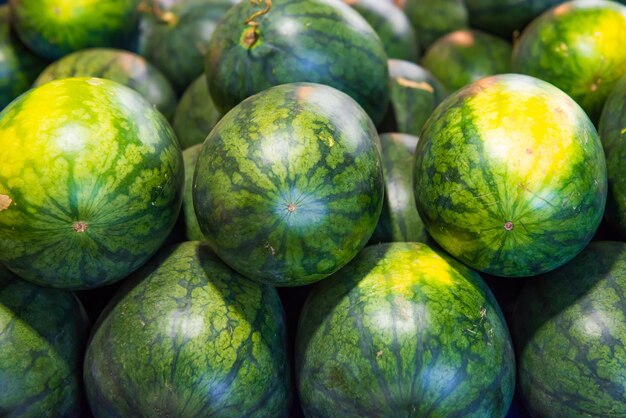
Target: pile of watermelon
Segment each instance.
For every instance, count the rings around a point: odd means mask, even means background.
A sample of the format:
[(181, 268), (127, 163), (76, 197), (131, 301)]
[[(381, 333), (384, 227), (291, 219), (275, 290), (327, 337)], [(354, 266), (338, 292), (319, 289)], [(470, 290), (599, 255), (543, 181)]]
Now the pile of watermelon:
[(0, 8), (0, 413), (1, 417), (626, 417), (626, 1), (590, 0), (10, 0)]

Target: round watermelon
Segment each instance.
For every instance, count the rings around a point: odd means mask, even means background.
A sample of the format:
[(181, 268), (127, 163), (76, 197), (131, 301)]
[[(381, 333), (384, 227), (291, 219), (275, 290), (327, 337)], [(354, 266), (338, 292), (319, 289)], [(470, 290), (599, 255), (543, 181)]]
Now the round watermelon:
[(424, 51), (435, 41), (442, 36), (450, 32), (460, 29), (468, 27), (469, 23), (468, 18), (468, 12), (464, 0), (394, 0), (396, 4), (403, 8), (417, 33), (417, 37)]
[(541, 78), (560, 88), (578, 102), (594, 122), (597, 122), (604, 103), (615, 84), (626, 72), (626, 6), (613, 1), (601, 0), (578, 0), (563, 3), (545, 12), (531, 23), (523, 32), (514, 49), (512, 63), (513, 71)]
[(180, 209), (183, 179), (183, 165), (181, 151), (171, 128), (163, 116), (137, 92), (112, 81), (96, 78), (68, 78), (47, 83), (22, 95), (0, 113), (0, 251), (0, 262), (25, 279), (48, 286), (72, 289), (97, 287), (123, 278), (142, 264), (160, 247), (175, 223)]
[(434, 42), (426, 52), (421, 61), (421, 65), (430, 72), (450, 91), (454, 91), (482, 77), (510, 72), (510, 63), (512, 51), (512, 44), (496, 36), (474, 29), (454, 31), (446, 35)]
[(34, 83), (35, 87), (56, 79), (75, 77), (98, 77), (108, 79), (130, 87), (140, 93), (168, 119), (172, 118), (176, 105), (176, 95), (168, 81), (156, 68), (142, 57), (131, 52), (109, 48), (89, 48), (69, 54), (51, 64), (42, 71)]
[(82, 417), (86, 414), (81, 373), (83, 355), (90, 327), (89, 321), (79, 301), (72, 293), (60, 290), (44, 288), (21, 280), (0, 265), (0, 389), (0, 416), (9, 417)]
[(19, 95), (28, 90), (39, 73), (47, 65), (46, 61), (40, 58), (27, 49), (11, 29), (9, 7), (3, 4), (0, 8), (0, 111)]
[(192, 146), (203, 142), (213, 127), (222, 116), (217, 110), (209, 93), (206, 78), (203, 74), (197, 79), (186, 89), (177, 106), (172, 123), (172, 126), (183, 149), (188, 148)]
[(388, 79), (387, 58), (381, 39), (361, 15), (343, 2), (332, 0), (276, 0), (268, 3), (244, 1), (230, 9), (215, 29), (206, 57), (206, 71), (210, 92), (218, 109), (224, 113), (249, 96), (276, 85), (295, 82), (311, 82), (329, 85), (347, 93), (363, 107), (375, 123), (381, 122), (388, 105)]
[(21, 40), (38, 55), (51, 59), (56, 59), (71, 52), (90, 47), (130, 47), (132, 43), (132, 38), (137, 26), (139, 14), (138, 10), (139, 0), (10, 0), (12, 15), (14, 19), (13, 24)]
[(626, 412), (626, 396), (624, 390), (626, 378), (626, 245), (622, 242), (600, 241), (591, 243), (579, 256), (563, 267), (528, 282), (518, 300), (514, 321), (514, 333), (519, 369), (519, 384), (524, 402), (533, 416), (542, 417), (622, 417)]
[(432, 417), (503, 417), (511, 403), (515, 379), (515, 363), (511, 339), (501, 311), (488, 288), (477, 273), (420, 243), (395, 243), (366, 247), (354, 260), (330, 278), (317, 284), (307, 299), (300, 317), (296, 346), (296, 381), (305, 417), (395, 417), (399, 416)]
[(84, 367), (85, 386), (90, 406), (96, 417), (128, 416), (179, 417), (211, 416), (236, 417), (246, 416), (287, 417), (291, 400), (290, 366), (287, 358), (286, 335), (283, 309), (275, 289), (267, 285), (259, 285), (240, 276), (223, 264), (206, 246), (196, 242), (185, 242), (164, 250), (132, 279), (116, 297), (97, 324), (86, 353)]
[(371, 120), (360, 106), (347, 95), (329, 86), (310, 83), (292, 83), (271, 88), (245, 100), (222, 118), (206, 139), (197, 163), (193, 183), (193, 201), (199, 225), (208, 243), (225, 262), (243, 275), (256, 280), (281, 286), (296, 286), (323, 279), (344, 265), (360, 251), (372, 234), (380, 214), (384, 192), (379, 139)]
[(563, 92), (546, 82), (524, 75), (508, 74), (484, 78), (458, 91), (442, 102), (424, 126), (416, 152), (414, 183), (417, 207), (430, 235), (449, 253), (477, 270), (500, 276), (530, 276), (551, 270), (570, 260), (586, 246), (593, 236), (603, 216), (607, 189), (606, 166), (601, 144), (594, 126), (581, 108)]
[(229, 8), (241, 0), (152, 0), (149, 7), (144, 7), (140, 22), (138, 51), (163, 72), (168, 78), (179, 94), (184, 92), (187, 87), (204, 72), (204, 57), (208, 49), (208, 44), (217, 24)]

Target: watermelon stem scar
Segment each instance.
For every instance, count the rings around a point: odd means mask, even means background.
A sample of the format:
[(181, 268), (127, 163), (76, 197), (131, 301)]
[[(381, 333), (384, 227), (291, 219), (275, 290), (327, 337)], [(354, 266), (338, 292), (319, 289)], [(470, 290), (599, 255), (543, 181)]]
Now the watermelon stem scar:
[(244, 25), (250, 26), (244, 32), (242, 40), (245, 47), (250, 48), (256, 43), (259, 37), (259, 33), (257, 29), (260, 23), (254, 20), (257, 18), (268, 13), (272, 6), (272, 0), (250, 0), (250, 4), (257, 5), (264, 1), (265, 3), (265, 8), (261, 10), (255, 12), (244, 21)]
[(509, 221), (507, 221), (506, 223), (505, 221), (504, 228), (505, 230), (510, 231), (514, 229), (514, 225), (513, 222)]
[(0, 211), (6, 210), (11, 205), (12, 201), (12, 200), (8, 195), (0, 194)]
[(287, 206), (288, 211), (292, 213), (296, 211), (297, 208), (295, 204), (291, 203)]
[(88, 225), (86, 222), (82, 221), (77, 221), (73, 226), (74, 231), (78, 233), (84, 233), (88, 229)]

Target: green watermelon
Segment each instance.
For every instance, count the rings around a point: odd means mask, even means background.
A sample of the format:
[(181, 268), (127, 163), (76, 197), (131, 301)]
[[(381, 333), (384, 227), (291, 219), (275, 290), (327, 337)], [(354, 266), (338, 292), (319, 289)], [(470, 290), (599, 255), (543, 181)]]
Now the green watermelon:
[(222, 116), (217, 110), (209, 93), (206, 78), (203, 74), (191, 84), (184, 93), (180, 100), (175, 112), (172, 124), (173, 128), (182, 147), (184, 149), (203, 142), (212, 128)]
[(561, 89), (579, 103), (595, 123), (598, 119), (603, 105), (618, 79), (626, 73), (626, 6), (608, 0), (578, 0), (566, 2), (545, 12), (531, 23), (523, 32), (514, 49), (512, 63), (513, 71), (539, 77)]
[(607, 160), (608, 185), (609, 191), (607, 199), (606, 218), (611, 226), (617, 230), (620, 236), (626, 238), (626, 171), (623, 166), (626, 159), (626, 75), (615, 86), (604, 105), (599, 122), (599, 133)]
[(390, 105), (379, 130), (381, 132), (398, 132), (418, 136), (425, 122), (435, 108), (448, 94), (446, 89), (430, 72), (416, 64), (407, 61), (390, 59), (388, 62), (390, 78)]
[(510, 63), (512, 51), (512, 44), (496, 36), (472, 29), (452, 32), (434, 42), (422, 58), (421, 65), (428, 70), (450, 91), (454, 91), (482, 77), (510, 72)]
[(373, 232), (381, 211), (384, 190), (379, 139), (371, 120), (360, 106), (347, 95), (329, 86), (311, 83), (292, 83), (268, 89), (245, 100), (222, 118), (206, 139), (197, 163), (193, 183), (193, 201), (198, 222), (206, 240), (220, 257), (235, 270), (252, 279), (280, 286), (297, 286), (323, 279), (343, 266), (361, 250)]
[(551, 7), (563, 2), (563, 0), (465, 0), (471, 26), (488, 32), (502, 36), (510, 41), (529, 23), (543, 12)]
[(411, 23), (405, 13), (394, 4), (378, 0), (342, 0), (360, 13), (377, 33), (381, 40), (388, 58), (400, 59), (410, 61), (417, 61), (421, 54), (419, 42), (415, 31)]
[(14, 19), (13, 24), (21, 40), (38, 55), (51, 59), (57, 59), (68, 53), (91, 47), (129, 47), (132, 43), (132, 36), (136, 29), (139, 15), (138, 10), (139, 0), (10, 0), (12, 15)]
[(97, 287), (123, 278), (146, 261), (160, 246), (175, 223), (180, 208), (183, 179), (183, 165), (181, 151), (169, 124), (139, 93), (112, 81), (96, 78), (68, 78), (47, 83), (22, 95), (0, 113), (0, 251), (0, 262), (25, 279), (48, 286), (72, 289)]
[(204, 57), (208, 49), (208, 44), (215, 27), (226, 11), (241, 0), (152, 0), (152, 7), (144, 7), (141, 17), (138, 51), (163, 72), (168, 78), (179, 94), (183, 92), (190, 84), (204, 72)]
[(185, 176), (183, 194), (183, 199), (182, 206), (185, 225), (185, 235), (187, 240), (192, 241), (196, 240), (200, 241), (204, 239), (203, 235), (197, 220), (193, 204), (193, 193), (192, 189), (194, 172), (196, 164), (202, 148), (202, 144), (197, 144), (183, 150), (183, 156)]
[(49, 65), (38, 77), (34, 82), (34, 86), (38, 86), (53, 80), (71, 77), (98, 77), (108, 79), (127, 86), (139, 92), (167, 118), (172, 119), (176, 105), (176, 95), (168, 81), (156, 68), (142, 57), (131, 52), (107, 48), (90, 48), (69, 54)]
[(383, 174), (385, 182), (385, 191), (382, 211), (378, 223), (370, 241), (374, 243), (383, 242), (426, 242), (428, 236), (415, 206), (414, 194), (412, 185), (413, 155), (418, 141), (418, 137), (399, 133), (391, 133), (381, 135)]
[(177, 417), (212, 416), (235, 417), (249, 416), (268, 417), (286, 416), (291, 402), (290, 368), (287, 355), (284, 313), (275, 289), (266, 285), (259, 285), (240, 276), (223, 264), (206, 246), (196, 242), (185, 242), (164, 250), (132, 279), (100, 319), (93, 334), (85, 357), (84, 378), (89, 404), (96, 417), (128, 416)]
[(625, 392), (626, 370), (626, 244), (622, 242), (592, 242), (582, 253), (571, 262), (559, 269), (528, 282), (518, 300), (514, 323), (514, 338), (518, 359), (519, 381), (522, 397), (533, 417), (623, 417), (626, 413), (626, 396)]
[(11, 29), (9, 8), (6, 4), (0, 7), (0, 111), (19, 95), (28, 90), (39, 73), (47, 65), (46, 61), (35, 55), (25, 47)]
[[(363, 17), (345, 3), (333, 0), (273, 0), (266, 8), (264, 3), (244, 1), (230, 9), (214, 31), (206, 58), (206, 71), (210, 92), (218, 109), (224, 113), (249, 96), (275, 85), (294, 82), (311, 82), (329, 85), (347, 93), (363, 107), (375, 123), (380, 123), (388, 105), (388, 80), (387, 57), (379, 37)], [(250, 25), (243, 24), (254, 16)], [(265, 14), (257, 15), (267, 10)]]
[(396, 4), (403, 8), (417, 33), (417, 37), (424, 51), (435, 41), (442, 36), (450, 32), (463, 28), (467, 28), (469, 24), (467, 8), (463, 0), (395, 0)]
[(83, 355), (89, 331), (89, 321), (79, 301), (70, 292), (40, 287), (21, 280), (0, 265), (0, 389), (0, 416), (8, 417), (83, 417), (87, 411), (83, 396), (81, 372)]
[(367, 247), (344, 268), (328, 279), (318, 283), (307, 299), (300, 317), (296, 346), (296, 381), (305, 417), (503, 417), (511, 402), (515, 380), (515, 363), (511, 339), (501, 311), (492, 294), (477, 273), (420, 243), (393, 243)]
[(416, 152), (414, 183), (417, 207), (430, 235), (450, 254), (477, 270), (500, 276), (531, 276), (553, 269), (570, 260), (584, 248), (592, 238), (603, 216), (607, 189), (605, 157), (596, 130), (584, 111), (566, 94), (546, 82), (524, 75), (509, 74), (484, 78), (458, 91), (442, 102), (424, 126)]

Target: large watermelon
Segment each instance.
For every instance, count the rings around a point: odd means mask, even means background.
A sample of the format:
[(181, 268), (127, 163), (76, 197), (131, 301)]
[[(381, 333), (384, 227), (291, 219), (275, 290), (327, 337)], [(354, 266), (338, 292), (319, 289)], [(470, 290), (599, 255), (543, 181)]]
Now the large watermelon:
[(46, 66), (47, 62), (35, 55), (25, 47), (11, 29), (9, 13), (9, 7), (3, 4), (0, 8), (0, 111), (19, 95), (29, 89), (31, 85), (41, 70)]
[(69, 54), (51, 64), (42, 71), (34, 82), (34, 86), (38, 86), (50, 81), (57, 79), (72, 77), (98, 77), (108, 79), (127, 86), (139, 92), (165, 116), (169, 119), (173, 116), (176, 105), (176, 95), (168, 81), (156, 68), (142, 57), (131, 52), (109, 48), (89, 48)]
[(278, 417), (287, 415), (291, 399), (290, 367), (286, 354), (287, 350), (283, 309), (274, 288), (247, 280), (224, 265), (206, 246), (196, 242), (186, 242), (163, 251), (133, 278), (107, 309), (93, 333), (85, 358), (85, 385), (90, 405), (96, 417), (122, 417), (139, 416), (162, 417), (195, 417), (204, 416), (239, 417), (245, 416)]
[(196, 166), (193, 188), (193, 202), (200, 227), (211, 247), (226, 263), (247, 277), (282, 286), (302, 285), (322, 279), (346, 264), (366, 243), (375, 228), (382, 207), (383, 183), (379, 139), (371, 120), (360, 106), (347, 95), (331, 87), (312, 83), (294, 83), (275, 87), (248, 98), (222, 118), (206, 139)]
[[(311, 82), (329, 85), (347, 93), (363, 107), (375, 123), (380, 122), (388, 106), (388, 80), (387, 57), (379, 37), (363, 17), (343, 2), (332, 0), (274, 0), (266, 3), (244, 1), (230, 9), (214, 31), (206, 58), (206, 71), (210, 92), (218, 109), (224, 113), (249, 96), (275, 85), (294, 82)], [(253, 17), (249, 25), (243, 24)]]
[(478, 30), (468, 29), (455, 31), (444, 36), (435, 41), (426, 52), (421, 61), (421, 65), (437, 78), (449, 91), (454, 91), (474, 81), (486, 76), (510, 72), (510, 63), (512, 51), (512, 44), (496, 36)]
[(21, 40), (31, 49), (39, 55), (51, 59), (56, 59), (71, 52), (90, 47), (129, 47), (132, 43), (132, 38), (137, 26), (139, 14), (138, 10), (139, 0), (10, 0), (14, 26)]
[(296, 346), (296, 380), (305, 416), (310, 417), (504, 417), (512, 398), (515, 379), (515, 365), (511, 339), (504, 319), (495, 299), (477, 273), (419, 243), (394, 243), (367, 247), (350, 263), (330, 278), (317, 284), (309, 296), (301, 313)]
[(183, 171), (181, 151), (169, 124), (139, 93), (112, 81), (96, 78), (68, 78), (47, 83), (24, 94), (10, 104), (0, 115), (0, 261), (21, 277), (37, 283), (62, 288), (86, 288), (99, 286), (121, 279), (146, 261), (162, 244), (177, 218), (181, 202)]
[(573, 258), (591, 240), (603, 216), (607, 187), (605, 158), (596, 130), (584, 111), (568, 96), (550, 84), (528, 76), (509, 74), (484, 78), (449, 96), (435, 111), (424, 127), (416, 152), (414, 185), (418, 210), (430, 234), (444, 249), (463, 262), (481, 271), (502, 276), (525, 276), (538, 274), (555, 268)]
[(44, 288), (22, 281), (0, 265), (0, 417), (82, 417), (86, 414), (81, 375), (83, 355), (89, 331), (89, 321), (77, 298), (69, 292)]
[(598, 120), (604, 102), (619, 78), (626, 73), (626, 6), (613, 1), (601, 0), (577, 0), (563, 3), (545, 12), (528, 26), (515, 46), (512, 61), (513, 71), (541, 78), (560, 88), (580, 104), (594, 122)]
[(559, 269), (528, 282), (518, 300), (514, 324), (514, 339), (519, 362), (519, 383), (524, 402), (534, 417), (626, 417), (626, 243), (605, 241), (592, 243), (570, 263)]
[(208, 43), (217, 24), (229, 8), (241, 0), (151, 0), (152, 7), (144, 7), (141, 18), (138, 51), (161, 70), (169, 79), (179, 94), (183, 92), (190, 84), (204, 72), (204, 57), (208, 49)]
[(625, 167), (626, 157), (626, 74), (615, 86), (604, 105), (599, 124), (599, 133), (607, 160), (607, 169), (609, 185), (609, 193), (607, 199), (606, 218), (611, 225), (616, 228), (621, 237), (626, 238), (626, 171)]

